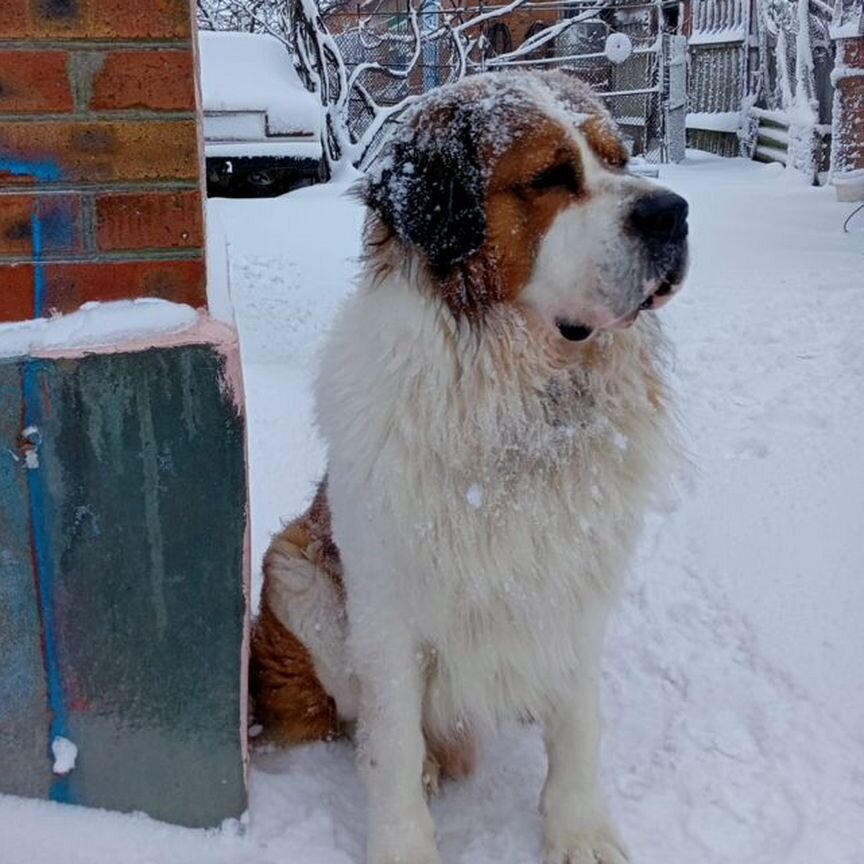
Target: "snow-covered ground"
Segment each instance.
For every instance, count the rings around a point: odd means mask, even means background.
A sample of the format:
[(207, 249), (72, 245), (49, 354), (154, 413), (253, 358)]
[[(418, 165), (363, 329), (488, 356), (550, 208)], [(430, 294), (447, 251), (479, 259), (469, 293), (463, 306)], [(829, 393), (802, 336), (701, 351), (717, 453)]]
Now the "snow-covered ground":
[[(864, 594), (864, 226), (847, 236), (839, 228), (850, 207), (836, 204), (830, 191), (802, 187), (771, 166), (691, 155), (686, 165), (662, 168), (661, 179), (690, 199), (693, 267), (687, 290), (661, 313), (676, 345), (680, 411), (693, 466), (678, 499), (650, 519), (626, 599), (609, 637), (605, 678), (605, 783), (637, 864), (793, 864), (864, 863)], [(224, 226), (243, 345), (249, 416), (254, 555), (259, 558), (279, 520), (304, 506), (322, 469), (322, 451), (310, 424), (309, 376), (314, 350), (356, 268), (361, 216), (360, 206), (333, 187), (317, 187), (271, 201), (214, 201), (210, 214)], [(248, 823), (214, 832), (187, 831), (146, 819), (0, 797), (0, 864), (242, 864), (345, 864), (362, 860), (363, 794), (347, 744), (255, 756)], [(536, 808), (544, 762), (537, 730), (513, 728), (486, 742), (481, 769), (471, 781), (446, 787), (434, 804), (445, 864), (525, 864), (539, 861), (540, 829)]]

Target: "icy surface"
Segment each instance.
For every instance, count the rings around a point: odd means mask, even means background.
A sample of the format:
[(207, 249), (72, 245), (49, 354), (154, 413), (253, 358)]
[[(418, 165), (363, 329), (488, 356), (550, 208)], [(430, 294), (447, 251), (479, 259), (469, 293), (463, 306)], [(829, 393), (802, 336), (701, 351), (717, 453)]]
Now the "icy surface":
[(56, 736), (51, 743), (52, 754), (54, 758), (52, 772), (57, 775), (63, 775), (67, 774), (73, 770), (76, 763), (78, 752), (77, 746), (70, 740), (62, 736)]
[[(863, 303), (864, 233), (842, 234), (839, 227), (849, 208), (834, 202), (832, 191), (790, 182), (780, 167), (691, 155), (682, 167), (663, 167), (660, 178), (690, 199), (694, 266), (687, 288), (661, 314), (676, 345), (680, 411), (694, 468), (681, 499), (651, 519), (605, 654), (604, 783), (636, 864), (861, 864), (864, 845), (864, 682), (862, 678), (864, 594), (864, 467), (860, 444), (864, 399)], [(257, 560), (280, 519), (307, 504), (323, 466), (323, 452), (311, 428), (310, 361), (339, 299), (350, 287), (360, 228), (360, 208), (337, 189), (318, 187), (270, 201), (214, 201), (230, 242), (232, 282), (245, 354), (252, 477), (253, 554)], [(170, 827), (146, 819), (0, 797), (0, 861), (5, 864), (237, 864), (350, 864), (362, 861), (364, 799), (348, 745), (336, 744), (259, 754), (253, 759), (249, 823), (207, 833)], [(545, 766), (538, 730), (513, 728), (484, 743), (480, 772), (466, 783), (446, 786), (433, 804), (445, 864), (539, 864), (540, 822), (535, 808)]]
[(266, 111), (270, 134), (304, 133), (317, 135), (320, 130), (321, 107), (316, 98), (303, 87), (287, 50), (276, 38), (266, 34), (201, 31), (199, 35), (202, 98), (204, 111)]
[(12, 357), (52, 350), (106, 347), (122, 342), (186, 330), (198, 322), (198, 312), (190, 306), (153, 298), (143, 298), (135, 300), (108, 302), (104, 303), (90, 302), (83, 304), (78, 311), (65, 315), (0, 325), (0, 357)]

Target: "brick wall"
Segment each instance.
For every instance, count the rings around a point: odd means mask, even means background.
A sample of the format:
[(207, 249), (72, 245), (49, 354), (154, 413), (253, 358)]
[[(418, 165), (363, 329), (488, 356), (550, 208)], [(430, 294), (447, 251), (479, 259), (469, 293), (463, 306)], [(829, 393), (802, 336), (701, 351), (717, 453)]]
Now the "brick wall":
[(838, 199), (845, 201), (864, 201), (864, 36), (858, 37), (837, 39), (836, 68), (840, 74), (835, 83), (834, 106), (834, 125), (835, 135), (832, 144), (832, 173)]
[(189, 0), (2, 0), (0, 18), (0, 322), (70, 311), (85, 301), (153, 296), (203, 307), (205, 300), (202, 211), (191, 5)]

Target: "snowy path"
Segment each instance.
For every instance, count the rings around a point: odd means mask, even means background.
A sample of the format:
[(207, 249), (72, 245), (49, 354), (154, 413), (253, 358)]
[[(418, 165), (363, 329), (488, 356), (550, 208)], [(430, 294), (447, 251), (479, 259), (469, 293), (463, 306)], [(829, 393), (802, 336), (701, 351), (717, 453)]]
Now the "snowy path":
[[(864, 407), (864, 230), (844, 237), (839, 226), (848, 208), (834, 203), (832, 193), (791, 184), (775, 167), (700, 157), (684, 166), (664, 169), (662, 179), (690, 198), (694, 265), (688, 288), (662, 315), (677, 346), (681, 415), (694, 467), (678, 500), (650, 520), (625, 603), (610, 635), (605, 678), (605, 782), (637, 864), (814, 864), (862, 864), (864, 857), (864, 462), (861, 450)], [(309, 360), (336, 302), (349, 285), (361, 216), (357, 205), (320, 187), (270, 202), (215, 202), (227, 230), (244, 350), (249, 407), (254, 549), (257, 558), (280, 519), (303, 506), (320, 472), (322, 453), (309, 427)], [(338, 744), (256, 756), (252, 774), (250, 824), (207, 833), (169, 827), (148, 820), (0, 797), (0, 864), (148, 864), (340, 864), (359, 861), (363, 842), (363, 795), (346, 745)], [(486, 743), (482, 768), (472, 781), (446, 789), (434, 803), (445, 864), (526, 864), (539, 861), (539, 821), (535, 811), (544, 765), (537, 731), (513, 729)]]

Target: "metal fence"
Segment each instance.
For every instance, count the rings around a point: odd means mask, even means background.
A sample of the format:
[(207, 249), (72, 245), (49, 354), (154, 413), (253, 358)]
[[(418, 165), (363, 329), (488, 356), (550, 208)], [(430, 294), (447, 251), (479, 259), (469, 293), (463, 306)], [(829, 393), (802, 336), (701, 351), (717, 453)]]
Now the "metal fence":
[(687, 140), (690, 146), (725, 156), (737, 156), (740, 149), (739, 135), (742, 129), (741, 116), (742, 105), (746, 93), (748, 37), (750, 29), (750, 0), (693, 0), (689, 40), (690, 78), (688, 92)]
[[(689, 61), (690, 71), (688, 91), (687, 140), (690, 146), (725, 156), (743, 155), (766, 161), (786, 162), (789, 139), (789, 103), (795, 86), (798, 30), (801, 20), (795, 4), (754, 5), (750, 0), (691, 0), (692, 17), (689, 23)], [(808, 42), (812, 46), (813, 76), (813, 99), (818, 107), (815, 148), (817, 167), (827, 168), (833, 90), (831, 72), (834, 62), (834, 49), (828, 37), (829, 5), (810, 4)]]
[[(405, 6), (369, 12), (365, 7), (341, 7), (327, 17), (327, 25), (339, 44), (349, 71), (364, 63), (375, 65), (363, 73), (363, 88), (380, 105), (395, 104), (408, 95), (417, 94), (459, 76), (462, 69), (467, 74), (513, 68), (562, 69), (586, 80), (604, 98), (633, 153), (655, 163), (683, 159), (685, 96), (685, 53), (681, 38), (673, 36), (678, 6), (659, 0), (610, 0), (575, 0), (559, 4), (533, 0), (505, 14), (495, 14), (500, 7), (480, 5), (451, 10), (425, 5), (415, 20)], [(372, 120), (372, 110), (363, 93), (353, 94), (350, 109), (352, 132), (358, 136)], [(621, 63), (613, 63), (604, 51), (608, 35), (626, 33), (633, 46), (631, 55)]]

